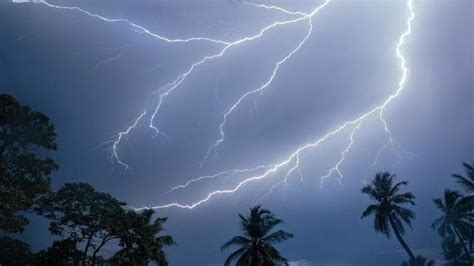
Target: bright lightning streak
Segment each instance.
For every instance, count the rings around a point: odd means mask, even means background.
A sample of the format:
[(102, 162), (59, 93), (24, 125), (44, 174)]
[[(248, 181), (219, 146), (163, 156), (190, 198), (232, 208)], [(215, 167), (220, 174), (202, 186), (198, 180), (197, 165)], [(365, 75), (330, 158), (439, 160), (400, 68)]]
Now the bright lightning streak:
[(383, 117), (383, 110), (379, 112), (379, 120), (381, 121), (384, 128), (384, 130), (388, 136), (389, 137), (387, 142), (380, 148), (377, 151), (373, 162), (370, 166), (370, 168), (372, 168), (376, 166), (381, 155), (383, 151), (389, 147), (389, 146), (393, 149), (391, 150), (395, 150), (395, 147), (393, 139), (392, 134), (388, 127), (388, 123), (386, 121)]
[[(75, 6), (64, 6), (54, 5), (47, 2), (39, 0), (33, 2), (43, 4), (51, 8), (66, 10), (72, 10), (77, 11), (86, 15), (100, 20), (106, 22), (124, 23), (130, 26), (139, 32), (144, 33), (150, 36), (169, 43), (182, 43), (194, 41), (207, 41), (212, 43), (225, 45), (223, 49), (219, 52), (215, 54), (203, 57), (200, 61), (196, 62), (185, 72), (181, 74), (165, 88), (158, 90), (164, 92), (160, 93), (159, 99), (154, 111), (151, 116), (149, 122), (149, 127), (155, 131), (155, 136), (162, 133), (154, 124), (157, 114), (161, 107), (164, 99), (166, 97), (180, 85), (184, 82), (189, 75), (193, 72), (195, 68), (205, 63), (210, 60), (223, 56), (228, 49), (246, 42), (255, 40), (263, 36), (265, 32), (276, 27), (298, 22), (304, 19), (312, 17), (320, 9), (318, 8), (312, 14), (308, 14), (297, 12), (293, 14), (302, 14), (304, 16), (302, 17), (290, 20), (278, 21), (270, 25), (265, 27), (257, 34), (253, 36), (244, 38), (231, 42), (213, 39), (205, 37), (195, 37), (184, 39), (170, 39), (152, 32), (148, 29), (123, 18), (115, 19), (108, 18)], [(118, 163), (126, 168), (130, 167), (121, 161), (118, 155), (117, 148), (124, 135), (127, 135), (136, 125), (134, 124), (119, 134), (117, 139), (113, 142), (114, 144), (112, 148), (113, 155), (112, 157), (116, 159)], [(104, 61), (96, 65), (96, 69), (105, 63), (115, 60), (123, 54), (120, 54), (113, 58)], [(328, 0), (320, 7), (324, 6), (330, 1)], [(279, 8), (280, 11), (290, 12), (283, 9)], [(136, 121), (141, 120), (142, 116), (140, 116)], [(269, 7), (273, 9), (277, 7)]]
[[(224, 171), (212, 176), (205, 176), (190, 180), (184, 184), (171, 189), (187, 188), (191, 184), (206, 179), (213, 179), (222, 176), (229, 176), (256, 171), (260, 169), (265, 169), (264, 173), (244, 179), (231, 189), (213, 191), (202, 199), (191, 204), (172, 203), (152, 208), (163, 208), (174, 207), (192, 209), (219, 195), (235, 193), (249, 183), (266, 178), (291, 165), (281, 183), (286, 184), (289, 177), (293, 172), (300, 169), (300, 155), (304, 152), (316, 148), (321, 144), (345, 129), (352, 127), (349, 144), (341, 154), (340, 159), (333, 168), (329, 169), (328, 174), (321, 178), (321, 182), (335, 171), (341, 180), (343, 175), (339, 168), (345, 159), (354, 142), (354, 135), (364, 120), (377, 113), (384, 126), (384, 130), (389, 136), (388, 143), (378, 150), (374, 163), (375, 165), (381, 152), (390, 145), (394, 149), (393, 137), (383, 116), (384, 109), (391, 102), (404, 90), (408, 71), (406, 67), (406, 61), (401, 51), (406, 39), (411, 33), (411, 24), (415, 16), (412, 5), (412, 0), (407, 0), (407, 5), (410, 15), (406, 22), (407, 29), (400, 37), (396, 49), (396, 55), (400, 62), (401, 74), (397, 90), (386, 99), (383, 103), (353, 120), (344, 122), (341, 126), (310, 143), (300, 146), (283, 161), (277, 164), (259, 166), (251, 169), (241, 169)], [(213, 59), (221, 57), (231, 48), (240, 44), (260, 38), (267, 31), (274, 28), (308, 19), (310, 28), (306, 36), (293, 51), (288, 54), (285, 58), (277, 63), (269, 80), (260, 87), (244, 94), (225, 114), (222, 122), (219, 126), (221, 137), (216, 143), (215, 148), (224, 140), (224, 133), (223, 129), (229, 115), (238, 107), (241, 102), (251, 95), (261, 92), (270, 85), (279, 69), (280, 65), (287, 61), (295, 53), (301, 48), (312, 32), (312, 17), (322, 8), (328, 4), (330, 0), (326, 1), (310, 13), (288, 11), (288, 10), (275, 6), (269, 6), (258, 4), (249, 4), (254, 6), (271, 10), (277, 10), (288, 15), (296, 15), (300, 17), (294, 19), (276, 22), (262, 29), (258, 34), (231, 42), (202, 37), (195, 37), (184, 39), (172, 39), (164, 37), (126, 19), (110, 19), (74, 6), (62, 6), (54, 5), (42, 0), (31, 1), (21, 0), (12, 0), (17, 3), (28, 2), (43, 4), (51, 8), (76, 11), (105, 22), (113, 22), (124, 23), (139, 32), (169, 43), (185, 43), (195, 41), (205, 41), (225, 46), (217, 53), (208, 55), (192, 65), (187, 71), (181, 74), (171, 83), (157, 91), (160, 95), (158, 103), (149, 120), (149, 127), (155, 130), (157, 134), (161, 132), (154, 125), (155, 118), (162, 104), (164, 98), (185, 81), (195, 68)], [(147, 114), (146, 109), (126, 130), (119, 133), (112, 146), (112, 158), (127, 169), (130, 167), (119, 159), (117, 149), (123, 138), (129, 134)], [(269, 192), (273, 191), (274, 185)], [(301, 172), (299, 172), (302, 180)]]
[(127, 19), (122, 18), (114, 19), (107, 18), (100, 15), (83, 9), (79, 7), (73, 6), (64, 6), (54, 5), (42, 0), (38, 0), (36, 1), (31, 1), (34, 3), (43, 4), (51, 8), (66, 10), (70, 10), (77, 11), (88, 16), (98, 19), (105, 22), (114, 23), (124, 23), (141, 33), (143, 33), (157, 39), (170, 43), (185, 43), (195, 41), (206, 41), (211, 42), (217, 44), (226, 45), (230, 43), (228, 42), (205, 37), (194, 37), (183, 39), (171, 39), (152, 32), (148, 29), (132, 22)]
[(219, 132), (220, 136), (218, 140), (214, 144), (210, 146), (203, 160), (200, 164), (201, 169), (207, 161), (211, 153), (224, 141), (225, 135), (224, 128), (227, 121), (229, 115), (234, 112), (245, 99), (249, 97), (258, 93), (262, 93), (273, 81), (281, 65), (288, 61), (305, 43), (307, 39), (311, 36), (312, 30), (313, 29), (311, 17), (308, 17), (309, 29), (306, 35), (296, 48), (294, 49), (281, 60), (278, 62), (276, 64), (269, 79), (265, 83), (259, 87), (253, 90), (249, 91), (244, 94), (224, 113), (222, 122), (219, 126)]
[(120, 160), (120, 158), (117, 153), (118, 147), (117, 147), (123, 138), (129, 134), (138, 124), (142, 118), (146, 115), (146, 111), (145, 109), (138, 117), (131, 126), (130, 126), (124, 131), (118, 133), (118, 137), (114, 142), (113, 140), (112, 149), (112, 157), (118, 164), (122, 165), (125, 169), (129, 169), (131, 167), (125, 163)]
[(356, 132), (360, 127), (362, 120), (361, 120), (357, 122), (356, 126), (354, 126), (350, 135), (350, 141), (346, 148), (341, 154), (340, 160), (335, 164), (335, 166), (330, 169), (329, 170), (326, 175), (325, 175), (320, 178), (321, 182), (321, 186), (323, 185), (324, 181), (328, 178), (335, 172), (338, 176), (336, 179), (340, 184), (344, 176), (339, 167), (344, 161), (346, 157), (346, 154), (350, 151), (352, 146), (354, 142), (354, 136)]
[[(174, 202), (164, 205), (159, 205), (150, 208), (158, 209), (174, 207), (186, 209), (192, 209), (202, 204), (219, 195), (232, 194), (238, 191), (248, 184), (268, 177), (276, 173), (284, 167), (289, 165), (292, 161), (297, 159), (303, 152), (317, 148), (322, 143), (341, 132), (346, 128), (353, 126), (357, 129), (362, 121), (377, 113), (382, 112), (393, 100), (397, 98), (404, 89), (408, 72), (406, 65), (406, 60), (402, 53), (401, 49), (404, 45), (407, 37), (412, 33), (412, 22), (415, 18), (415, 14), (413, 9), (412, 0), (407, 0), (407, 7), (410, 15), (406, 21), (406, 31), (400, 35), (396, 49), (396, 56), (400, 62), (401, 76), (398, 83), (398, 87), (384, 102), (358, 117), (353, 120), (347, 121), (334, 130), (310, 143), (300, 146), (283, 161), (272, 166), (262, 174), (253, 176), (245, 179), (232, 188), (223, 190), (217, 190), (210, 193), (203, 198), (195, 202), (188, 204), (183, 204)], [(351, 136), (355, 133), (353, 129)], [(300, 166), (298, 161), (296, 167)], [(136, 210), (140, 210), (144, 208), (139, 208)]]
[(302, 183), (304, 183), (303, 178), (303, 176), (299, 167), (300, 157), (298, 153), (295, 157), (293, 166), (288, 170), (284, 178), (279, 182), (271, 186), (267, 193), (265, 194), (256, 201), (259, 202), (268, 197), (274, 190), (275, 189), (280, 186), (286, 187), (288, 182), (288, 179), (290, 176), (294, 171), (298, 171), (299, 176), (300, 174), (300, 179)]
[[(252, 41), (260, 38), (268, 31), (279, 26), (293, 24), (306, 19), (309, 19), (319, 12), (319, 10), (326, 6), (331, 0), (326, 0), (323, 4), (318, 7), (311, 13), (301, 17), (294, 19), (282, 21), (278, 21), (271, 24), (261, 29), (259, 33), (255, 35), (248, 37), (243, 38), (225, 45), (223, 49), (218, 53), (212, 55), (208, 55), (204, 57), (199, 61), (191, 65), (191, 67), (185, 72), (178, 76), (164, 92), (160, 94), (158, 103), (151, 117), (149, 127), (153, 129), (157, 134), (161, 131), (154, 125), (155, 118), (157, 114), (161, 107), (164, 98), (166, 97), (185, 81), (188, 76), (193, 72), (195, 68), (213, 59), (219, 58), (225, 55), (226, 52), (231, 48), (246, 42)], [(273, 79), (280, 65), (290, 58), (299, 48), (293, 52), (278, 64), (274, 72), (270, 81), (266, 83), (265, 87), (269, 85)], [(297, 47), (300, 47), (305, 43), (303, 42)], [(264, 88), (257, 90), (260, 91), (264, 89)]]
[[(164, 88), (160, 88), (157, 92), (159, 92), (159, 98), (155, 108), (150, 118), (149, 123), (149, 128), (155, 132), (154, 137), (162, 133), (156, 125), (155, 127), (155, 122), (159, 111), (163, 103), (164, 99), (168, 96), (183, 83), (190, 74), (198, 67), (211, 60), (218, 58), (223, 57), (227, 51), (231, 48), (242, 44), (251, 41), (261, 38), (266, 32), (272, 29), (277, 27), (296, 23), (303, 20), (307, 19), (312, 20), (310, 19), (331, 1), (327, 0), (325, 2), (310, 13), (295, 19), (280, 21), (275, 22), (267, 26), (262, 29), (258, 33), (254, 35), (249, 37), (245, 37), (236, 41), (227, 43), (219, 52), (211, 55), (206, 55), (200, 60), (192, 64), (187, 71), (179, 75), (174, 81), (170, 83)], [(273, 77), (275, 74), (279, 67), (280, 63), (274, 72)], [(288, 58), (283, 61), (286, 61), (294, 53), (294, 51)], [(301, 47), (304, 43), (303, 43), (297, 47)], [(267, 86), (271, 83), (269, 83), (265, 86)]]
[(183, 184), (172, 187), (169, 192), (176, 190), (185, 188), (194, 183), (204, 180), (209, 179), (213, 179), (218, 178), (222, 176), (228, 177), (240, 174), (257, 171), (261, 169), (265, 169), (270, 167), (269, 165), (265, 165), (263, 166), (258, 166), (254, 168), (247, 169), (243, 169), (229, 170), (220, 172), (213, 175), (202, 176), (197, 178), (192, 179)]
[(276, 10), (284, 13), (288, 15), (295, 15), (304, 16), (308, 16), (308, 14), (303, 12), (296, 12), (290, 11), (280, 7), (276, 6), (270, 6), (262, 4), (251, 3), (249, 2), (245, 2), (245, 4), (253, 6), (270, 10)]

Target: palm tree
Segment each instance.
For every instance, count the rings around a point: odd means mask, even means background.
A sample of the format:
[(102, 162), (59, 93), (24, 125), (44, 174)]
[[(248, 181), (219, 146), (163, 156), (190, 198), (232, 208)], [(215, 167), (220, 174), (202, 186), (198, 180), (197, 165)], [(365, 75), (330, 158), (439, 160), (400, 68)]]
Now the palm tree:
[(376, 232), (381, 232), (390, 238), (390, 226), (411, 260), (416, 260), (414, 255), (402, 237), (405, 232), (403, 224), (404, 223), (411, 227), (411, 221), (416, 215), (410, 210), (399, 205), (410, 203), (408, 204), (415, 205), (415, 197), (411, 192), (397, 194), (399, 191), (402, 185), (407, 185), (407, 180), (393, 185), (393, 180), (396, 175), (387, 172), (377, 173), (374, 180), (368, 185), (362, 188), (362, 193), (367, 194), (376, 203), (370, 204), (362, 214), (361, 218), (364, 218), (370, 215), (374, 215), (374, 228)]
[(119, 235), (120, 241), (119, 245), (123, 247), (111, 258), (111, 262), (121, 265), (149, 265), (150, 262), (154, 262), (160, 266), (167, 266), (168, 264), (163, 248), (167, 246), (173, 246), (175, 243), (172, 237), (168, 235), (160, 235), (164, 230), (163, 225), (167, 219), (159, 217), (152, 221), (152, 217), (155, 212), (151, 209), (147, 209), (139, 213), (132, 211), (128, 211), (118, 228), (119, 228), (117, 234)]
[(402, 262), (401, 266), (434, 266), (435, 264), (433, 260), (428, 260), (428, 259), (424, 257), (419, 255), (414, 259), (411, 258), (407, 261)]
[(458, 191), (445, 190), (444, 197), (444, 201), (440, 198), (433, 200), (436, 207), (442, 211), (443, 215), (434, 221), (432, 225), (433, 230), (437, 228), (438, 233), (444, 238), (447, 234), (456, 236), (461, 244), (466, 255), (472, 266), (472, 260), (469, 255), (469, 252), (462, 236), (462, 234), (467, 234), (474, 228), (474, 196), (469, 196), (463, 197)]
[[(470, 164), (463, 162), (463, 165), (465, 169), (465, 171), (467, 175), (465, 176), (458, 174), (454, 174), (452, 175), (461, 186), (468, 194), (473, 195), (474, 193), (474, 167)], [(471, 227), (471, 228), (465, 235), (466, 238), (469, 239), (469, 248), (470, 252), (473, 252), (474, 236), (474, 227)]]
[(449, 266), (469, 266), (468, 260), (466, 256), (463, 252), (463, 248), (461, 244), (457, 242), (454, 236), (449, 236), (443, 240), (442, 245), (443, 252), (441, 253), (447, 263), (444, 265)]
[(464, 162), (463, 165), (465, 169), (465, 171), (467, 175), (465, 176), (458, 174), (454, 174), (452, 175), (461, 186), (469, 193), (474, 193), (474, 167), (468, 163)]
[(282, 230), (270, 233), (275, 226), (283, 223), (282, 219), (277, 219), (269, 210), (261, 208), (261, 206), (257, 206), (250, 209), (250, 213), (248, 217), (239, 214), (241, 227), (244, 236), (236, 236), (222, 246), (221, 249), (224, 250), (234, 245), (240, 247), (228, 257), (225, 262), (226, 266), (230, 265), (233, 261), (237, 260), (236, 265), (262, 266), (283, 265), (288, 265), (288, 260), (282, 256), (279, 252), (273, 245), (281, 242), (293, 237), (293, 234), (287, 232)]

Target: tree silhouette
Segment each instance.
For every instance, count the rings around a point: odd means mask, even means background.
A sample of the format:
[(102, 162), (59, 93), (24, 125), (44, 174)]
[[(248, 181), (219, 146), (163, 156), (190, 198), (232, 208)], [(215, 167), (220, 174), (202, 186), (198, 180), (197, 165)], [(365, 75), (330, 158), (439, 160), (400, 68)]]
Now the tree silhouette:
[(433, 200), (435, 205), (443, 214), (443, 215), (434, 221), (432, 225), (432, 229), (437, 229), (438, 233), (443, 237), (450, 235), (455, 235), (462, 246), (465, 253), (470, 263), (472, 264), (472, 260), (470, 257), (468, 249), (466, 245), (465, 240), (461, 235), (469, 235), (472, 229), (474, 221), (474, 196), (469, 196), (463, 197), (458, 191), (445, 190), (444, 195), (444, 199), (440, 198)]
[(13, 239), (3, 235), (0, 239), (0, 265), (18, 266), (23, 265), (27, 265), (31, 259), (32, 255), (31, 249), (29, 245), (19, 240)]
[(121, 265), (147, 265), (151, 262), (154, 262), (160, 266), (166, 266), (168, 263), (163, 248), (167, 246), (175, 245), (176, 244), (171, 236), (167, 235), (160, 235), (164, 230), (163, 225), (167, 220), (167, 218), (157, 218), (152, 222), (152, 217), (155, 212), (151, 209), (147, 209), (139, 213), (132, 211), (128, 211), (125, 215), (124, 219), (117, 221), (119, 223), (118, 227), (119, 228), (118, 234), (120, 241), (119, 245), (123, 247), (111, 258), (111, 262)]
[(47, 265), (51, 266), (72, 265), (79, 265), (83, 256), (82, 252), (76, 249), (76, 241), (68, 238), (67, 239), (56, 241), (52, 244), (52, 246), (35, 254), (32, 261), (32, 265)]
[[(459, 185), (471, 196), (473, 196), (474, 194), (474, 167), (470, 164), (463, 162), (463, 166), (465, 170), (466, 175), (465, 176), (458, 174), (454, 174), (452, 175), (456, 180)], [(460, 232), (463, 233), (465, 238), (470, 240), (469, 241), (469, 250), (471, 254), (473, 252), (474, 244), (474, 226), (471, 226), (470, 229), (465, 232)]]
[(464, 162), (463, 165), (465, 169), (466, 174), (465, 176), (458, 174), (454, 174), (452, 175), (461, 186), (469, 193), (474, 193), (474, 167), (470, 164)]
[(457, 242), (454, 236), (448, 236), (443, 240), (442, 245), (442, 253), (441, 253), (445, 259), (447, 263), (444, 265), (449, 266), (470, 266), (470, 265), (466, 256), (463, 251), (463, 248), (461, 243)]
[(39, 196), (49, 191), (50, 175), (58, 167), (52, 159), (39, 156), (49, 150), (56, 150), (55, 130), (48, 117), (41, 113), (32, 111), (30, 107), (22, 105), (11, 96), (3, 94), (0, 97), (0, 230), (8, 232), (22, 232), (28, 223), (27, 218), (20, 213), (31, 208)]
[(244, 234), (243, 236), (236, 236), (222, 246), (221, 249), (224, 250), (234, 245), (238, 246), (240, 248), (235, 251), (226, 259), (225, 264), (226, 266), (230, 265), (233, 261), (237, 260), (236, 265), (264, 266), (279, 265), (288, 265), (288, 260), (282, 256), (279, 252), (273, 245), (281, 242), (293, 237), (293, 234), (281, 230), (271, 233), (272, 229), (276, 226), (282, 224), (282, 220), (276, 218), (269, 210), (263, 209), (259, 205), (250, 209), (250, 213), (247, 218), (240, 214), (239, 213), (241, 228)]
[(49, 229), (52, 234), (64, 236), (80, 243), (85, 243), (83, 252), (82, 265), (86, 264), (90, 250), (92, 253), (91, 264), (95, 264), (97, 255), (104, 245), (114, 239), (119, 238), (116, 234), (118, 223), (124, 211), (121, 207), (126, 204), (119, 201), (108, 194), (95, 191), (89, 184), (83, 183), (67, 183), (59, 190), (41, 199), (39, 206), (36, 210), (50, 220), (50, 224)]
[(411, 260), (417, 260), (407, 244), (402, 237), (405, 232), (403, 224), (404, 223), (411, 227), (411, 220), (414, 219), (414, 213), (410, 210), (399, 205), (408, 204), (415, 205), (415, 196), (410, 192), (399, 194), (397, 194), (402, 186), (407, 185), (407, 181), (400, 182), (394, 185), (393, 182), (395, 175), (387, 172), (377, 173), (374, 180), (368, 185), (362, 188), (362, 193), (366, 194), (376, 203), (370, 204), (362, 214), (361, 218), (364, 218), (370, 215), (374, 215), (374, 228), (376, 232), (381, 232), (390, 238), (390, 227), (391, 227), (398, 240), (409, 256)]

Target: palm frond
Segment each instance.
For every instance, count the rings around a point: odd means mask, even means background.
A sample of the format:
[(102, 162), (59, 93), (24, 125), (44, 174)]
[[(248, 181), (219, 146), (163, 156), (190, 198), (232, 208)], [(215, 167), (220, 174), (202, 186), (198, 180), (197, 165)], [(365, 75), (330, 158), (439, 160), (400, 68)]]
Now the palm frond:
[(377, 212), (377, 210), (379, 206), (380, 205), (374, 204), (369, 205), (366, 209), (367, 210), (364, 210), (361, 216), (361, 220), (362, 219)]
[(228, 256), (224, 264), (225, 266), (229, 266), (232, 262), (238, 259), (247, 249), (246, 247), (242, 247), (234, 252)]
[(408, 209), (401, 207), (396, 206), (395, 211), (396, 216), (401, 218), (410, 228), (412, 227), (411, 222), (415, 217), (415, 216), (414, 212)]
[(384, 234), (388, 237), (390, 237), (390, 232), (388, 224), (388, 215), (382, 212), (377, 212), (375, 216), (374, 223), (374, 228), (376, 232), (380, 232)]
[(267, 236), (262, 239), (264, 242), (271, 243), (279, 243), (288, 239), (292, 238), (294, 235), (285, 231), (281, 230), (279, 230)]
[(471, 164), (464, 162), (463, 161), (463, 166), (467, 175), (468, 176), (464, 176), (459, 174), (453, 174), (452, 176), (456, 179), (457, 183), (461, 185), (467, 192), (472, 193), (474, 192), (474, 168)]
[(404, 235), (405, 233), (405, 229), (402, 222), (399, 217), (399, 216), (396, 215), (392, 215), (392, 219), (394, 224), (395, 229), (401, 234), (399, 235)]
[(391, 189), (389, 193), (389, 196), (393, 196), (394, 195), (400, 190), (400, 186), (403, 186), (408, 184), (408, 181), (402, 181), (394, 185)]
[(417, 198), (410, 192), (408, 192), (406, 193), (394, 195), (392, 198), (392, 201), (397, 204), (409, 203), (412, 205), (416, 205), (414, 201)]
[(446, 207), (443, 202), (441, 198), (436, 198), (438, 199), (433, 199), (434, 205), (443, 212), (447, 211), (446, 210)]
[(170, 236), (166, 235), (167, 236), (160, 236), (156, 238), (157, 243), (158, 242), (161, 247), (168, 246), (176, 245), (176, 243), (173, 238), (174, 237)]
[(223, 245), (222, 244), (221, 250), (224, 250), (234, 245), (241, 246), (245, 246), (251, 243), (251, 240), (246, 238), (242, 236), (236, 236), (231, 239), (231, 240), (227, 242)]
[(245, 252), (243, 252), (236, 263), (236, 266), (246, 266), (250, 265), (252, 259), (251, 258), (251, 251), (249, 250), (245, 250)]

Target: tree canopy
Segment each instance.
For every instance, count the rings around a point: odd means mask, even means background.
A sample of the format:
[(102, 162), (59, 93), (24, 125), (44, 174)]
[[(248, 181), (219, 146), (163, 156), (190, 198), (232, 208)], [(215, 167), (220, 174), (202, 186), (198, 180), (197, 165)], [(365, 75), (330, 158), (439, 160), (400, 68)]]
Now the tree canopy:
[(27, 219), (21, 212), (31, 208), (39, 196), (47, 192), (50, 184), (50, 174), (59, 167), (51, 158), (41, 156), (47, 151), (56, 150), (57, 146), (55, 142), (56, 134), (53, 125), (47, 116), (39, 112), (35, 112), (30, 107), (20, 104), (13, 96), (2, 94), (0, 98), (0, 229), (7, 232), (22, 232), (28, 223)]
[(97, 192), (93, 187), (86, 183), (67, 183), (60, 189), (42, 198), (37, 209), (38, 212), (50, 220), (50, 224), (49, 229), (52, 234), (69, 238), (80, 243), (84, 243), (84, 252), (83, 264), (86, 264), (86, 257), (91, 251), (94, 261), (97, 254), (104, 245), (111, 240), (116, 238), (117, 222), (122, 216), (124, 203), (119, 201), (107, 193)]

